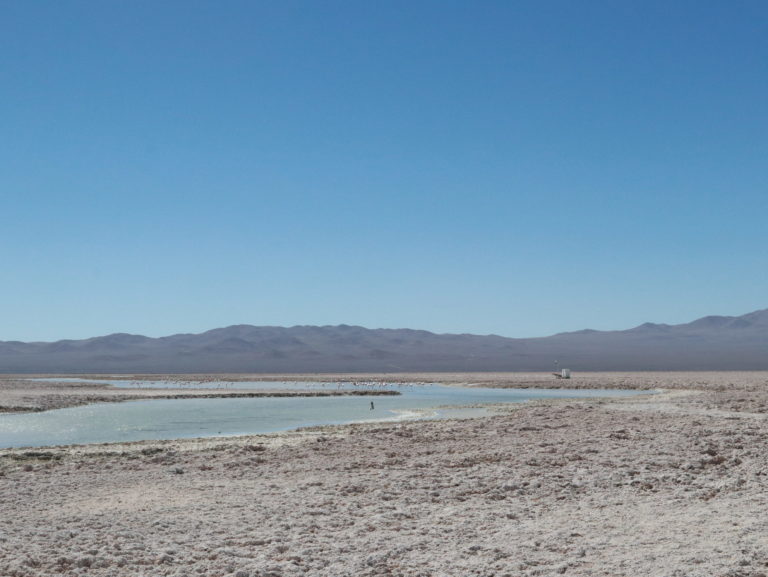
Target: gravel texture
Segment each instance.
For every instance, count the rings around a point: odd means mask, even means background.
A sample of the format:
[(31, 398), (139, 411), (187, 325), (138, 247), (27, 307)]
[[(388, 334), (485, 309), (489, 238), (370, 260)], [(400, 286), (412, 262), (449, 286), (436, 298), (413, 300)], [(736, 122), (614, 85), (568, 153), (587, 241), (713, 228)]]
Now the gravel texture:
[[(736, 373), (605, 374), (590, 377), (595, 385), (669, 389), (665, 393), (628, 399), (538, 402), (501, 410), (499, 415), (477, 419), (327, 427), (284, 434), (218, 439), (151, 442), (0, 451), (0, 576), (225, 576), (229, 577), (336, 576), (545, 576), (552, 575), (757, 577), (768, 574), (768, 437), (768, 373)], [(569, 385), (585, 383), (576, 377)]]

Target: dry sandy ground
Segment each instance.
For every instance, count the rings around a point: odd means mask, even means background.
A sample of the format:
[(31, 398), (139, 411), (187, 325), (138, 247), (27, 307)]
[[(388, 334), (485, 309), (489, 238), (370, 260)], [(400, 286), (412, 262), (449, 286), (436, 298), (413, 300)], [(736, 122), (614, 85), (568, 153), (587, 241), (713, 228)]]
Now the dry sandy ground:
[(48, 575), (139, 576), (448, 576), (618, 575), (757, 577), (768, 573), (768, 373), (603, 374), (592, 381), (646, 387), (648, 382), (677, 391), (631, 399), (544, 402), (522, 406), (496, 416), (473, 420), (348, 426), (278, 435), (46, 449), (0, 451), (0, 575), (10, 577)]

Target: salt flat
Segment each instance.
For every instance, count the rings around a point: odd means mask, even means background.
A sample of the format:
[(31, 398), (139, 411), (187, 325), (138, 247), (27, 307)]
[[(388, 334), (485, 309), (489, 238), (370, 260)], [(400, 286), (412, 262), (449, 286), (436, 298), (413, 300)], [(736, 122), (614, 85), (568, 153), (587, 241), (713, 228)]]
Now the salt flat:
[[(482, 419), (327, 427), (284, 434), (218, 439), (130, 443), (49, 449), (0, 451), (0, 576), (68, 575), (279, 576), (296, 575), (654, 575), (755, 577), (767, 573), (768, 490), (768, 372), (740, 373), (606, 373), (575, 376), (566, 386), (667, 389), (666, 394), (609, 400), (548, 401), (522, 405)], [(432, 381), (542, 387), (548, 375), (477, 374), (433, 376)]]
[[(18, 376), (0, 377), (0, 413), (42, 411), (98, 403), (161, 399), (224, 398), (285, 397), (317, 396), (382, 395), (390, 395), (392, 392), (376, 390), (340, 390), (300, 391), (288, 389), (252, 390), (243, 390), (215, 387), (212, 378), (196, 376), (191, 378), (202, 380), (203, 384), (211, 384), (211, 388), (116, 388), (100, 382), (98, 378), (89, 377), (89, 382), (78, 381), (69, 377), (64, 377), (59, 382), (52, 378), (42, 378), (38, 380), (34, 377)], [(153, 380), (154, 377), (130, 380), (134, 383)], [(166, 376), (169, 382), (174, 382), (178, 377)], [(116, 380), (113, 376), (103, 380)]]

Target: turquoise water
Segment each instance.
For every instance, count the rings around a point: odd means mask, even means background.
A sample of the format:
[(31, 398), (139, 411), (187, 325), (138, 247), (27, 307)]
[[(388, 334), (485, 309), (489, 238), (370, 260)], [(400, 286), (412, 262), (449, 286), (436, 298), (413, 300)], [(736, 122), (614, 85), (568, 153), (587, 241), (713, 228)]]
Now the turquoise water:
[[(638, 393), (631, 391), (550, 389), (497, 389), (474, 387), (453, 387), (441, 385), (357, 385), (358, 388), (399, 391), (397, 396), (286, 397), (144, 400), (119, 403), (105, 403), (43, 412), (0, 415), (0, 447), (40, 446), (256, 434), (290, 430), (305, 426), (372, 421), (390, 421), (419, 418), (436, 418), (476, 416), (487, 413), (487, 409), (467, 406), (479, 404), (517, 403), (535, 399), (631, 396)], [(275, 382), (271, 383), (227, 383), (227, 388), (327, 390), (355, 388), (352, 384)], [(113, 381), (134, 388), (130, 381)], [(168, 382), (151, 383), (167, 389)]]

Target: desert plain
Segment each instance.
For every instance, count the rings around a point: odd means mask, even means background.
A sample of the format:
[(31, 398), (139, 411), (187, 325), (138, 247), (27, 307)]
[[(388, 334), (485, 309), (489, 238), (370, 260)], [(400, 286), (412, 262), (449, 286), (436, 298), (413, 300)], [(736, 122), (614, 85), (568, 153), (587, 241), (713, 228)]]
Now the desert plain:
[[(567, 382), (544, 374), (500, 373), (401, 375), (260, 375), (265, 380), (377, 379), (513, 387), (631, 388), (650, 393), (629, 398), (552, 400), (496, 407), (494, 415), (475, 419), (362, 424), (312, 428), (286, 433), (235, 437), (0, 450), (0, 573), (3, 577), (64, 576), (286, 577), (291, 576), (547, 576), (551, 575), (757, 577), (768, 573), (768, 372), (577, 373)], [(85, 403), (188, 394), (227, 394), (236, 392), (117, 390), (97, 385), (23, 381), (19, 376), (0, 377), (0, 406), (7, 411), (42, 410)]]

